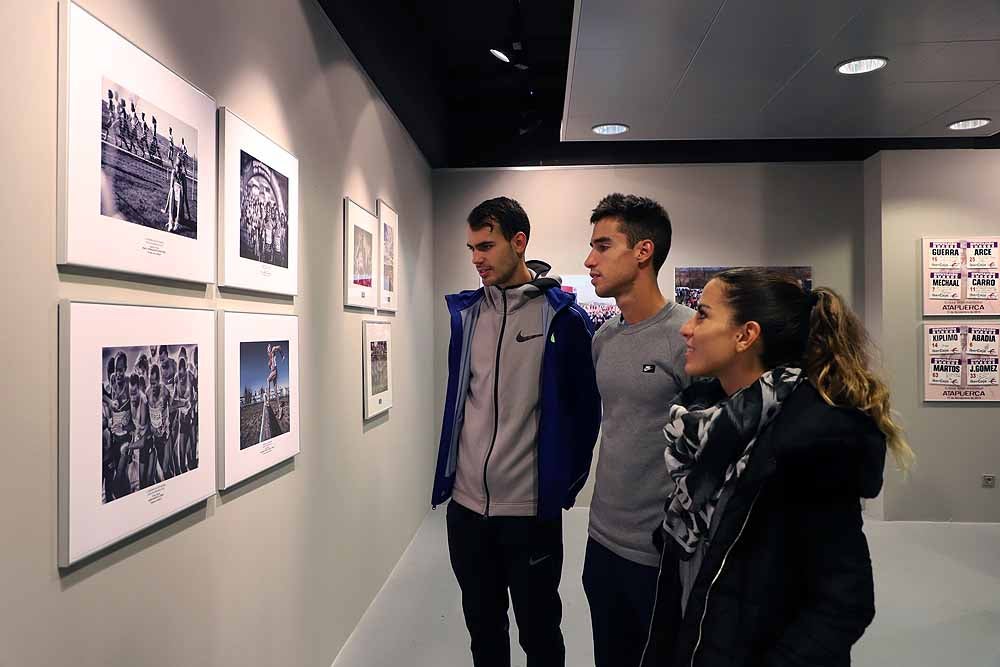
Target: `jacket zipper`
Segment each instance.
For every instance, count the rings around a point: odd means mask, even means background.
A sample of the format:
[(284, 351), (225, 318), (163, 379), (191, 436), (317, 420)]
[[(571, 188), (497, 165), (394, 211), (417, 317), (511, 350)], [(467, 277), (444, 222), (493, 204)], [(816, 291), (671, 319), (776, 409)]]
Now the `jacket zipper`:
[(493, 394), (494, 420), (494, 425), (492, 439), (483, 466), (483, 482), (485, 494), (485, 510), (484, 517), (489, 519), (490, 509), (490, 494), (487, 477), (488, 464), (498, 436), (499, 420), (499, 395), (500, 355), (507, 317), (507, 301), (506, 290), (501, 288), (503, 311), (496, 352)]
[[(658, 602), (661, 576), (662, 576), (664, 556), (668, 546), (665, 542), (660, 554), (660, 560), (656, 582), (656, 586), (654, 590), (654, 603), (652, 608), (655, 615)], [(653, 630), (653, 625), (651, 621), (647, 633), (647, 638), (640, 658), (639, 667), (643, 667), (648, 649), (651, 641)]]
[(760, 490), (758, 490), (753, 500), (739, 532), (734, 540), (727, 550), (719, 569), (713, 578), (706, 593), (703, 609), (698, 629), (698, 638), (692, 653), (690, 663), (690, 667), (694, 667), (694, 663), (703, 635), (703, 624), (706, 616), (709, 599), (712, 589), (724, 570), (729, 555), (738, 542), (744, 532), (760, 494)]

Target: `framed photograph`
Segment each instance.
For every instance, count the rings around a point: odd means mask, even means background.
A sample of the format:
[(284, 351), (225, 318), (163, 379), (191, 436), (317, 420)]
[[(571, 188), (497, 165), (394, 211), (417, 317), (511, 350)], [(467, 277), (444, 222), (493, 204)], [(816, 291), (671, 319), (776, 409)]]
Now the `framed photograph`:
[(223, 365), (220, 398), (223, 428), (219, 438), (218, 488), (225, 489), (299, 453), (299, 426), (298, 318), (294, 316), (224, 312), (221, 318), (219, 337), (220, 355)]
[(398, 253), (398, 213), (382, 200), (378, 200), (377, 204), (380, 233), (380, 244), (381, 270), (379, 274), (379, 310), (396, 312), (398, 308), (398, 280), (399, 276)]
[[(675, 302), (685, 305), (693, 309), (697, 309), (703, 289), (715, 274), (738, 267), (725, 266), (727, 267), (715, 266), (711, 267), (675, 267)], [(803, 289), (811, 290), (813, 285), (813, 277), (812, 266), (769, 266), (767, 267), (744, 267), (748, 268), (758, 268), (783, 273), (797, 280)]]
[(205, 283), (215, 281), (216, 234), (215, 101), (72, 2), (60, 3), (58, 211), (58, 263)]
[(562, 291), (575, 294), (577, 302), (587, 313), (593, 322), (595, 331), (609, 320), (619, 317), (621, 313), (613, 297), (598, 297), (589, 275), (578, 274), (563, 276)]
[(215, 312), (206, 310), (128, 306), (65, 301), (60, 303), (59, 528), (58, 563), (65, 567), (211, 496), (215, 491)]
[(924, 401), (965, 402), (1000, 402), (1000, 321), (977, 321), (973, 323), (956, 321), (936, 321), (923, 324)]
[(388, 410), (392, 405), (391, 346), (391, 329), (389, 321), (364, 321), (363, 326), (363, 353), (364, 419), (368, 420)]
[(379, 233), (379, 222), (376, 216), (350, 199), (345, 197), (344, 206), (344, 237), (345, 259), (344, 266), (345, 306), (375, 309), (378, 303), (375, 271), (376, 267), (376, 245)]
[(220, 108), (219, 112), (220, 144), (219, 178), (220, 182), (219, 285), (250, 290), (291, 295), (297, 294), (297, 263), (299, 236), (298, 213), (298, 162), (296, 158), (253, 128), (227, 108)]
[(927, 316), (941, 315), (1000, 316), (1000, 236), (990, 237), (980, 237), (922, 238), (923, 314)]

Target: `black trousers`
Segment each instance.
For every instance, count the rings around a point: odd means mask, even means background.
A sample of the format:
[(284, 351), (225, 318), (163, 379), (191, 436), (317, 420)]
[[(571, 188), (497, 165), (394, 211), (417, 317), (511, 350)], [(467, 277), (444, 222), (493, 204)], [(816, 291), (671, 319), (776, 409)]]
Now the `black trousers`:
[(655, 600), (658, 568), (644, 565), (623, 558), (589, 537), (586, 550), (583, 577), (583, 584), (590, 608), (593, 632), (596, 667), (638, 667), (647, 638)]
[(519, 632), (519, 641), (527, 656), (527, 667), (565, 667), (565, 648), (560, 628), (562, 609), (558, 590), (563, 562), (562, 519), (541, 520), (535, 517), (484, 517), (453, 501), (447, 507), (447, 526), (450, 560), (461, 590), (463, 611), (471, 640), (474, 667), (509, 667), (511, 663), (508, 620), (508, 590)]

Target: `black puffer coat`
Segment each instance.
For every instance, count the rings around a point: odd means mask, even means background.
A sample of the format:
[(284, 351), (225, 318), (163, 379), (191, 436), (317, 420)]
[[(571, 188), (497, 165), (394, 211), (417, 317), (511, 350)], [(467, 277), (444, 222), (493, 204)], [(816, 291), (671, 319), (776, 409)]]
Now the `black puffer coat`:
[(886, 441), (872, 420), (859, 411), (828, 406), (811, 385), (804, 383), (789, 397), (775, 421), (760, 436), (749, 463), (722, 514), (693, 587), (683, 620), (680, 611), (681, 593), (677, 563), (668, 549), (663, 556), (653, 619), (641, 667), (838, 667), (850, 665), (850, 650), (875, 616), (873, 580), (868, 544), (862, 530), (860, 497), (876, 497), (882, 486)]

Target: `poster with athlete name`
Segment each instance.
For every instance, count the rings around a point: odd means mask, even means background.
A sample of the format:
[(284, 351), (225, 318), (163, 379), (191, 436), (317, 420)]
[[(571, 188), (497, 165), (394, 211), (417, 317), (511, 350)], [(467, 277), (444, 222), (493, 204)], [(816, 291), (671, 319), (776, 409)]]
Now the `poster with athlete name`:
[(1000, 314), (1000, 266), (997, 261), (1000, 256), (1000, 236), (993, 237), (922, 238), (923, 315), (946, 315), (995, 316)]
[(1000, 376), (997, 343), (1000, 332), (1000, 323), (991, 322), (973, 325), (960, 322), (937, 322), (923, 324), (924, 345), (923, 349), (924, 401), (1000, 402)]

